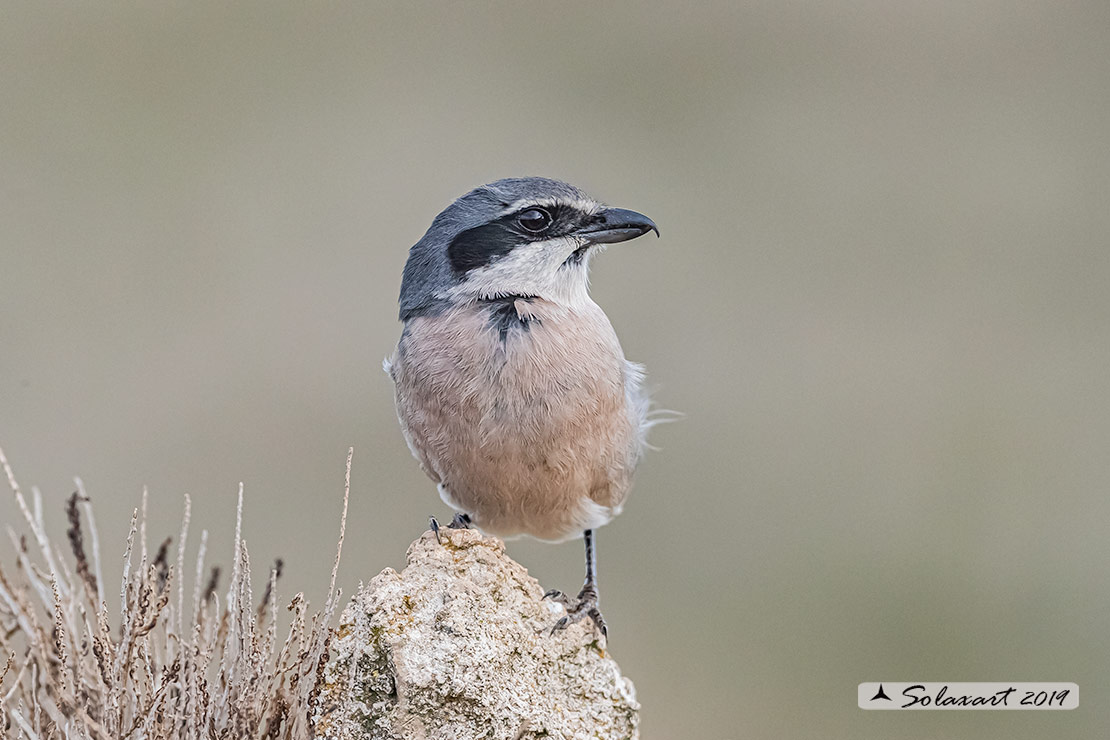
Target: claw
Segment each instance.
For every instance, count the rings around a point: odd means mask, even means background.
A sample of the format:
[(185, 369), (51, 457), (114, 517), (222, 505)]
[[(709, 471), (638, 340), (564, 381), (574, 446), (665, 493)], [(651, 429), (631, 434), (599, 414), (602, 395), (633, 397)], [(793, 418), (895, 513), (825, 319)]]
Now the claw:
[(544, 599), (551, 599), (563, 604), (567, 610), (567, 614), (555, 622), (550, 631), (552, 635), (581, 620), (588, 617), (599, 632), (607, 641), (607, 625), (598, 607), (598, 601), (596, 589), (591, 585), (586, 585), (578, 595), (576, 603), (571, 604), (565, 595), (554, 588), (544, 594)]
[(603, 638), (607, 640), (607, 625), (599, 609), (593, 608), (588, 613), (595, 626), (600, 632)]
[[(448, 529), (470, 529), (471, 520), (468, 514), (456, 513), (451, 521), (447, 526)], [(442, 540), (440, 534), (440, 525), (435, 516), (429, 516), (429, 527), (434, 534), (438, 543), (442, 544)]]
[(549, 600), (563, 605), (564, 607), (569, 609), (571, 605), (568, 598), (564, 593), (557, 589), (552, 589), (543, 594), (543, 600)]
[(571, 618), (569, 615), (561, 618), (551, 627), (550, 635), (554, 635), (558, 631), (565, 629), (570, 622)]

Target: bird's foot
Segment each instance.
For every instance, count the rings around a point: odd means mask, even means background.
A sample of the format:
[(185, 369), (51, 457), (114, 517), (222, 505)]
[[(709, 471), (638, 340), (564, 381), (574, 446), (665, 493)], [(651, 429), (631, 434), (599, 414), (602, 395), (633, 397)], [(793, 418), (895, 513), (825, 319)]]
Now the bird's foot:
[(579, 593), (574, 604), (560, 591), (554, 589), (545, 593), (543, 598), (552, 600), (563, 605), (567, 609), (567, 614), (558, 620), (551, 628), (550, 634), (566, 629), (570, 625), (588, 617), (593, 623), (596, 629), (607, 639), (607, 628), (606, 623), (599, 609), (598, 596), (596, 587), (588, 583)]
[[(467, 514), (460, 513), (456, 513), (451, 522), (446, 527), (450, 529), (470, 529), (471, 519)], [(429, 516), (429, 527), (434, 534), (438, 542), (442, 544), (440, 536), (440, 526), (438, 520), (433, 516)]]

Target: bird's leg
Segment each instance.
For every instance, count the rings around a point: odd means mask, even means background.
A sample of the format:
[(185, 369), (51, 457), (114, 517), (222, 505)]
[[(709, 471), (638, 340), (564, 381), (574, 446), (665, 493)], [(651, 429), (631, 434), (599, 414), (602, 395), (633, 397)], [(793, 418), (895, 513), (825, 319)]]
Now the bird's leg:
[(564, 605), (567, 609), (567, 615), (559, 619), (551, 629), (552, 634), (567, 627), (568, 625), (589, 617), (603, 637), (607, 637), (607, 629), (605, 621), (599, 609), (599, 601), (596, 574), (596, 565), (592, 530), (585, 530), (584, 536), (586, 555), (586, 573), (584, 585), (575, 602), (571, 603), (563, 593), (557, 590), (552, 590), (545, 593), (544, 598), (554, 600)]
[[(460, 513), (456, 513), (451, 522), (446, 527), (450, 529), (470, 529), (471, 520), (468, 514)], [(438, 520), (433, 516), (429, 516), (429, 527), (434, 534), (438, 542), (442, 543), (440, 536), (440, 526)]]

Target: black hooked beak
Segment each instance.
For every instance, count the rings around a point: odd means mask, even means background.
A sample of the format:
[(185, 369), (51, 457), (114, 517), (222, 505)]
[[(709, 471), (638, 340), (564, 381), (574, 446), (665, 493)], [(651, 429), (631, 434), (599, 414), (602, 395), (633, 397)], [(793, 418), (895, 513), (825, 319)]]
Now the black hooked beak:
[(643, 235), (652, 230), (659, 236), (659, 231), (655, 223), (645, 215), (631, 210), (616, 208), (607, 208), (596, 214), (589, 223), (576, 231), (575, 235), (585, 238), (592, 244), (607, 244), (627, 241)]

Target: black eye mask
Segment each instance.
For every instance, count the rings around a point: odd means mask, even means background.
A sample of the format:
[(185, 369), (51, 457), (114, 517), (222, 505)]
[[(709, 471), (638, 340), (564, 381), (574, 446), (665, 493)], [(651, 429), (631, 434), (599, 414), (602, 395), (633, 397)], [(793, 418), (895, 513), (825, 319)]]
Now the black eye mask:
[(590, 216), (570, 206), (558, 205), (553, 207), (543, 206), (531, 206), (514, 213), (503, 216), (493, 221), (464, 231), (455, 236), (448, 247), (447, 254), (453, 272), (459, 276), (494, 262), (519, 246), (570, 234), (589, 221)]

